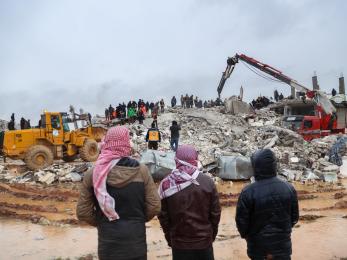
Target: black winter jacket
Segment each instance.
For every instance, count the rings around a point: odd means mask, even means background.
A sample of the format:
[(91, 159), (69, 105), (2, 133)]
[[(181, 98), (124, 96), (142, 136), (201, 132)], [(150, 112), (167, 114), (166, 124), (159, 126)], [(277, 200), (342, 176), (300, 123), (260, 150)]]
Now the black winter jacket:
[(297, 223), (299, 216), (298, 204), (296, 191), (292, 185), (283, 181), (276, 177), (276, 159), (271, 150), (265, 149), (255, 154), (252, 159), (255, 175), (256, 182), (244, 188), (238, 200), (236, 216), (236, 223), (241, 237), (247, 239), (247, 252), (249, 257), (263, 257), (270, 254), (274, 256), (288, 256), (292, 254), (291, 239), (291, 235), (292, 227)]
[(178, 139), (180, 135), (179, 134), (180, 129), (181, 131), (181, 127), (178, 125), (173, 125), (170, 127), (171, 135), (171, 139)]

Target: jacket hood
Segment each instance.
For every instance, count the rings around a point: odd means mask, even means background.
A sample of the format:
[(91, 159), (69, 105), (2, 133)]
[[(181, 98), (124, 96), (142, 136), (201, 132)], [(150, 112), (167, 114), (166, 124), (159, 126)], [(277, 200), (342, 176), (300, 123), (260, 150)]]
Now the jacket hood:
[(118, 166), (114, 166), (109, 173), (107, 177), (107, 184), (108, 184), (112, 186), (121, 187), (126, 185), (132, 181), (137, 175), (139, 173), (140, 167), (132, 167)]
[(264, 150), (259, 150), (254, 153), (251, 158), (252, 165), (254, 170), (254, 175), (256, 180), (264, 179), (273, 177), (277, 175), (277, 161), (274, 153), (269, 149), (262, 149)]

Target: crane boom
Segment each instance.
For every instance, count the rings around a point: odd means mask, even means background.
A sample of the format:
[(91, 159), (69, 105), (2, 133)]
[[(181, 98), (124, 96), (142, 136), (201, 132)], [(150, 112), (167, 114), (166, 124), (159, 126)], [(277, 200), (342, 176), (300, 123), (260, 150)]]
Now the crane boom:
[(223, 73), (217, 89), (219, 99), (224, 86), (226, 81), (232, 73), (234, 69), (236, 64), (241, 60), (254, 67), (289, 85), (299, 92), (305, 92), (306, 95), (311, 98), (314, 98), (318, 105), (320, 105), (325, 113), (330, 114), (337, 111), (332, 104), (327, 96), (322, 92), (317, 90), (313, 91), (301, 84), (295, 80), (284, 74), (279, 70), (269, 65), (263, 63), (259, 61), (244, 54), (236, 54), (236, 55), (227, 59), (227, 67)]

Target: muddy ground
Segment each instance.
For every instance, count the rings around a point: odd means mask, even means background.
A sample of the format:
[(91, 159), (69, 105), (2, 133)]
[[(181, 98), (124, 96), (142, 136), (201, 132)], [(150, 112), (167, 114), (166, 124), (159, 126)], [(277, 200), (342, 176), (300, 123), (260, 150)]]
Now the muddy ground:
[[(78, 196), (78, 184), (59, 184), (47, 187), (41, 185), (15, 184), (0, 183), (0, 242), (2, 250), (0, 250), (0, 259), (96, 259), (97, 245), (97, 234), (95, 229), (80, 223), (76, 220), (75, 209)], [(295, 183), (299, 195), (301, 215), (300, 220), (293, 231), (293, 259), (342, 259), (347, 256), (347, 242), (346, 238), (347, 230), (347, 178), (333, 185), (321, 183), (306, 185)], [(246, 252), (246, 243), (240, 237), (236, 229), (234, 218), (236, 201), (241, 190), (248, 182), (222, 182), (217, 184), (222, 204), (222, 216), (218, 235), (214, 247), (216, 259), (248, 259)], [(148, 259), (170, 259), (170, 250), (167, 245), (157, 219), (147, 223), (148, 252)]]

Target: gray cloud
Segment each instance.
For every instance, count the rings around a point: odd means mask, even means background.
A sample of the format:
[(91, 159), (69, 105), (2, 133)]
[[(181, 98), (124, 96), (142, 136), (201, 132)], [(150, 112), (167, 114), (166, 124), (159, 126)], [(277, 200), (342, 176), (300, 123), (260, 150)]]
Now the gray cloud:
[[(266, 1), (235, 0), (225, 1), (194, 0), (164, 1), (155, 0), (145, 1), (46, 1), (41, 0), (33, 1), (5, 0), (0, 2), (0, 101), (1, 107), (0, 118), (8, 118), (11, 112), (35, 119), (43, 109), (66, 111), (69, 104), (87, 109), (94, 113), (102, 113), (107, 105), (138, 98), (153, 99), (186, 93), (192, 93), (204, 98), (216, 97), (216, 87), (226, 64), (226, 58), (237, 53), (244, 53), (275, 67), (304, 84), (311, 86), (312, 71), (317, 71), (321, 87), (328, 91), (337, 86), (337, 79), (341, 72), (346, 72), (345, 61), (347, 57), (345, 49), (347, 42), (345, 32), (347, 2), (340, 0), (325, 1), (321, 0), (311, 1), (270, 0)], [(257, 95), (272, 95), (275, 88), (288, 95), (290, 89), (286, 85), (269, 82), (252, 73), (240, 63), (226, 85), (222, 96), (238, 94), (240, 85), (244, 86), (246, 99), (250, 100)]]

